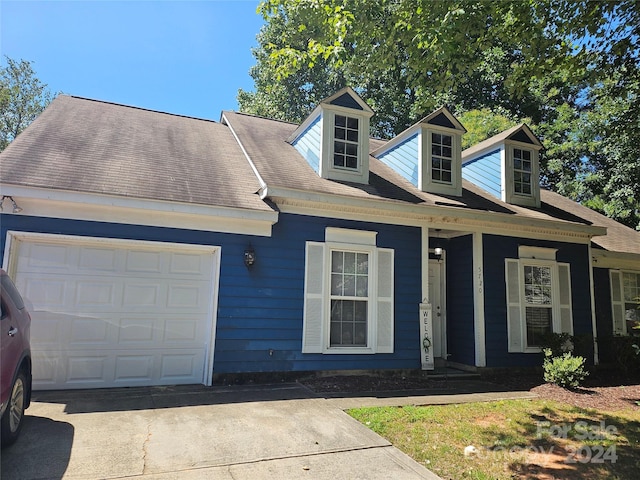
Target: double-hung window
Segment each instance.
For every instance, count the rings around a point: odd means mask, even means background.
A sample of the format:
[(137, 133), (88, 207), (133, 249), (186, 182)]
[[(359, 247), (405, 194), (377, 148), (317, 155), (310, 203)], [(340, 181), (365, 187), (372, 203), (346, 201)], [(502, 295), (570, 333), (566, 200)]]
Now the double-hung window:
[(329, 347), (367, 346), (367, 330), (369, 306), (369, 252), (331, 250), (330, 323), (330, 336)]
[(359, 127), (359, 119), (357, 118), (336, 114), (334, 118), (333, 167), (341, 169), (357, 170), (359, 167), (358, 163)]
[(525, 313), (526, 335), (526, 346), (531, 347), (540, 346), (543, 336), (552, 332), (553, 306), (552, 277), (552, 267), (549, 265), (525, 265), (523, 266), (524, 272), (524, 297)]
[(514, 148), (513, 151), (513, 170), (514, 194), (530, 196), (532, 195), (532, 170), (533, 166), (532, 159), (532, 152), (526, 149)]
[(538, 352), (546, 334), (552, 333), (573, 333), (570, 266), (550, 259), (536, 259), (523, 257), (518, 259), (505, 259), (506, 296), (507, 302), (507, 325), (509, 352)]
[(304, 322), (302, 353), (317, 353), (334, 354), (347, 353), (354, 354), (393, 353), (394, 307), (394, 250), (376, 247), (376, 233), (336, 228), (326, 228), (325, 242), (306, 242)]
[(450, 135), (431, 132), (431, 173), (433, 182), (451, 184), (452, 182), (452, 170), (453, 154), (452, 143), (453, 137)]
[(614, 334), (621, 334), (640, 335), (640, 330), (634, 327), (640, 326), (640, 272), (632, 272), (626, 271), (610, 270), (610, 275), (613, 313), (613, 328)]

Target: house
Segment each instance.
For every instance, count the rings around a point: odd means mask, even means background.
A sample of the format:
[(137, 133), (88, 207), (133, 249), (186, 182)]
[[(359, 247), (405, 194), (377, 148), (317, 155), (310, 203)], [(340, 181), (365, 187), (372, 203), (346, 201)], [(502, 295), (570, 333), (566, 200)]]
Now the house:
[(301, 125), (227, 111), (215, 122), (61, 95), (0, 155), (2, 199), (0, 246), (4, 264), (31, 307), (35, 389), (58, 389), (196, 383), (210, 385), (215, 376), (280, 372), (429, 369), (441, 362), (470, 370), (541, 365), (540, 338), (549, 331), (588, 336), (590, 362), (606, 358), (597, 338), (631, 333), (626, 321), (636, 314), (632, 298), (640, 293), (640, 234), (538, 185), (538, 153), (542, 145), (526, 125), (520, 125), (462, 152), (463, 126), (446, 107), (435, 111), (388, 142), (368, 137), (371, 108), (349, 87), (322, 101)]

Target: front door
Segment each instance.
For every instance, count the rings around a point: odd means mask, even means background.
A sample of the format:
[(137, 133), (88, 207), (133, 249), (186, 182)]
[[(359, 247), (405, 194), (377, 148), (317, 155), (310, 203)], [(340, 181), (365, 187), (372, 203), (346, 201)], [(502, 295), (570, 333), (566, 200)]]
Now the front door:
[(443, 276), (443, 262), (436, 260), (429, 260), (429, 301), (432, 306), (433, 338), (434, 358), (442, 358), (446, 359), (446, 331), (444, 294), (445, 290), (442, 284)]

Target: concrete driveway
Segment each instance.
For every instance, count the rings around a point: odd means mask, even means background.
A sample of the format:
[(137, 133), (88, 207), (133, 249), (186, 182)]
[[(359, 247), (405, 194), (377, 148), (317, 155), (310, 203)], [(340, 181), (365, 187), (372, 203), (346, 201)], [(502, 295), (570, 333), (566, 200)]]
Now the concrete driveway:
[(2, 451), (0, 476), (4, 479), (115, 479), (119, 478), (168, 479), (331, 479), (439, 479), (435, 475), (342, 411), (335, 402), (315, 397), (309, 390), (295, 384), (222, 387), (207, 388), (202, 386), (138, 388), (87, 391), (35, 392), (20, 439), (15, 445)]

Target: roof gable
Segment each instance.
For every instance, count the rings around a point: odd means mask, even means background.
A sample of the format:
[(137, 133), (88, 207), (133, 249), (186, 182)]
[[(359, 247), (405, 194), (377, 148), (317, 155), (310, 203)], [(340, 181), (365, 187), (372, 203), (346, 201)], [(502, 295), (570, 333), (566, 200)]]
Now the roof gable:
[(352, 109), (359, 110), (367, 114), (373, 115), (374, 113), (372, 109), (368, 105), (351, 87), (345, 87), (327, 98), (321, 101), (319, 105), (329, 105), (342, 107)]
[(418, 123), (431, 126), (442, 127), (459, 131), (461, 133), (466, 133), (466, 129), (449, 110), (449, 109), (443, 106), (433, 112), (422, 119)]

